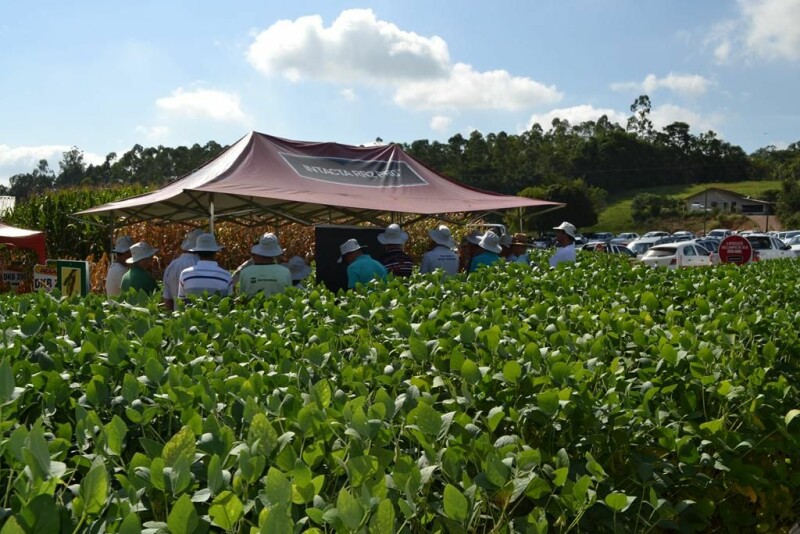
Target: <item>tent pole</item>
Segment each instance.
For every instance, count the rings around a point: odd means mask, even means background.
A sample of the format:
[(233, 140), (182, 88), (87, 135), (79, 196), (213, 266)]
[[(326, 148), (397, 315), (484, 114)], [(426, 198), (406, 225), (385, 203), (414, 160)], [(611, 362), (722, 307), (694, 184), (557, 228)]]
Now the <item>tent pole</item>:
[(214, 197), (213, 192), (210, 196), (209, 209), (209, 232), (213, 234), (214, 232), (215, 215), (214, 212)]

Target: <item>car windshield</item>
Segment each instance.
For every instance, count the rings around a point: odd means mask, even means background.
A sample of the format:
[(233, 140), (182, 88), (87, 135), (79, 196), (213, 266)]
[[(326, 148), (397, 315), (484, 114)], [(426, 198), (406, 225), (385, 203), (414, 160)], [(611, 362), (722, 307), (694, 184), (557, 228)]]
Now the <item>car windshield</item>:
[(769, 236), (753, 236), (751, 235), (746, 237), (749, 242), (753, 248), (758, 250), (762, 250), (771, 249), (771, 244)]
[(646, 243), (635, 243), (628, 246), (628, 248), (636, 254), (642, 254), (649, 249), (649, 245)]
[(800, 235), (797, 235), (789, 240), (787, 243), (789, 245), (800, 245)]
[(645, 254), (644, 258), (656, 258), (663, 257), (672, 256), (676, 254), (676, 247), (667, 247), (657, 246), (649, 249)]

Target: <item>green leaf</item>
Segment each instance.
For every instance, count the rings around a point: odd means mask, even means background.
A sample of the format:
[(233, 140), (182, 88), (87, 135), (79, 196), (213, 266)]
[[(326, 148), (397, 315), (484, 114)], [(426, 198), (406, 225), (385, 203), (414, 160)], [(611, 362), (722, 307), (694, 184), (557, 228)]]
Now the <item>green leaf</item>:
[(628, 496), (623, 493), (617, 492), (612, 492), (606, 496), (604, 501), (609, 508), (615, 512), (624, 512), (636, 499), (636, 497)]
[(261, 526), (260, 532), (263, 534), (271, 534), (284, 533), (291, 534), (294, 530), (294, 524), (291, 518), (290, 507), (286, 504), (277, 504), (272, 506), (267, 510), (267, 514)]
[(222, 491), (214, 500), (209, 509), (209, 514), (214, 524), (225, 530), (232, 530), (235, 524), (241, 517), (243, 513), (243, 505), (237, 496), (230, 491)]
[(724, 426), (724, 417), (723, 418), (713, 420), (700, 424), (700, 428), (708, 431), (713, 434), (714, 434), (722, 430)]
[(566, 482), (570, 468), (564, 467), (561, 468), (557, 469), (553, 472), (553, 481), (555, 485), (559, 487), (563, 486)]
[(396, 532), (395, 523), (395, 511), (390, 499), (382, 499), (373, 515), (370, 522), (370, 532), (385, 534)]
[(345, 526), (352, 530), (356, 530), (360, 525), (363, 518), (364, 512), (361, 506), (355, 498), (350, 493), (345, 487), (339, 491), (336, 506), (340, 518)]
[(109, 423), (104, 426), (106, 441), (106, 446), (109, 452), (118, 457), (122, 452), (123, 444), (127, 431), (127, 426), (119, 416), (114, 415)]
[(15, 381), (13, 372), (11, 367), (5, 358), (1, 364), (0, 362), (0, 404), (4, 404), (16, 398), (14, 395), (15, 391)]
[(276, 505), (291, 502), (292, 498), (292, 485), (282, 472), (274, 467), (270, 467), (265, 482), (265, 493), (269, 503)]
[(173, 505), (169, 515), (167, 519), (167, 523), (171, 534), (193, 534), (199, 525), (199, 517), (190, 497), (184, 493)]
[(676, 349), (671, 345), (666, 343), (661, 346), (660, 353), (661, 357), (666, 361), (672, 365), (676, 365), (678, 356)]
[(190, 463), (194, 461), (196, 447), (195, 437), (190, 427), (184, 426), (165, 444), (162, 452), (162, 456), (167, 467), (171, 467), (175, 465), (179, 457), (184, 456)]
[(472, 384), (476, 384), (481, 381), (482, 375), (478, 366), (475, 362), (469, 359), (465, 359), (461, 367), (461, 375), (468, 383)]
[(785, 425), (788, 427), (792, 421), (793, 420), (799, 415), (800, 415), (800, 409), (793, 409), (786, 413), (784, 420), (785, 418)]
[(505, 379), (513, 384), (516, 384), (521, 376), (522, 372), (522, 368), (520, 364), (516, 361), (511, 360), (505, 363), (503, 367), (502, 374)]
[(444, 490), (444, 507), (445, 515), (450, 518), (461, 523), (466, 523), (469, 516), (469, 503), (465, 496), (456, 487), (451, 484), (447, 484)]
[(327, 380), (319, 380), (312, 388), (312, 393), (316, 402), (320, 408), (324, 409), (330, 406), (332, 395), (330, 384)]
[(248, 433), (248, 442), (251, 446), (258, 442), (256, 453), (264, 456), (268, 458), (277, 445), (278, 439), (277, 433), (265, 414), (263, 413), (257, 413), (252, 419)]
[(207, 477), (208, 477), (208, 486), (212, 493), (217, 495), (226, 483), (223, 475), (221, 459), (218, 455), (214, 454), (209, 461)]
[(549, 389), (542, 392), (537, 395), (537, 404), (541, 411), (547, 416), (552, 417), (558, 412), (560, 406), (558, 389)]
[(150, 328), (142, 338), (142, 344), (146, 347), (154, 348), (156, 349), (160, 348), (163, 340), (163, 332), (164, 330), (162, 326), (157, 326)]
[(80, 484), (80, 495), (84, 502), (84, 512), (89, 515), (94, 515), (100, 512), (107, 502), (109, 486), (108, 475), (105, 465), (101, 463), (92, 467), (89, 472)]
[(440, 413), (424, 402), (420, 402), (418, 406), (409, 412), (408, 418), (425, 434), (431, 436), (437, 436), (442, 427), (442, 417)]
[(41, 422), (37, 422), (31, 430), (27, 438), (27, 449), (23, 450), (29, 467), (42, 479), (47, 479), (50, 475), (50, 455), (46, 440), (45, 440)]
[(425, 342), (417, 337), (411, 336), (409, 339), (409, 343), (410, 351), (414, 359), (419, 362), (424, 362), (428, 361), (429, 357), (428, 350)]
[(486, 462), (485, 471), (486, 476), (489, 481), (496, 486), (502, 488), (508, 480), (511, 473), (510, 468), (502, 462), (503, 461), (494, 454), (490, 454)]
[(372, 456), (358, 456), (349, 459), (347, 462), (348, 472), (350, 476), (351, 485), (354, 487), (358, 487), (363, 484), (378, 471), (379, 465), (378, 459)]
[(136, 513), (129, 513), (125, 518), (121, 524), (119, 530), (119, 534), (141, 534), (141, 524), (138, 517)]
[(0, 530), (0, 534), (27, 534), (25, 530), (20, 525), (16, 517), (12, 516), (8, 518), (8, 519)]
[(31, 500), (24, 508), (19, 516), (20, 521), (23, 525), (26, 531), (37, 534), (46, 534), (52, 532), (59, 532), (61, 529), (61, 516), (58, 508), (52, 496), (47, 494), (40, 494)]

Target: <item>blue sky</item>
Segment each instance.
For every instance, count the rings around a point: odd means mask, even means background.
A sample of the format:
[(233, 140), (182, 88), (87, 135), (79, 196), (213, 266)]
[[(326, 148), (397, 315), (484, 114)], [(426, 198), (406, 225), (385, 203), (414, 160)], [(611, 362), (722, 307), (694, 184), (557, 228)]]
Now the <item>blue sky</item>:
[(55, 171), (62, 152), (76, 145), (90, 162), (102, 162), (109, 152), (123, 153), (136, 144), (174, 146), (214, 141), (229, 145), (252, 129), (291, 139), (362, 144), (376, 140), (407, 142), (419, 139), (447, 141), (454, 134), (474, 131), (520, 133), (538, 121), (546, 130), (555, 116), (575, 123), (605, 115), (623, 124), (637, 95), (649, 94), (657, 127), (679, 120), (688, 122), (696, 134), (710, 129), (749, 152), (768, 145), (783, 147), (800, 139), (800, 0), (496, 0), (492, 2), (453, 0), (342, 2), (337, 1), (171, 0), (0, 2), (0, 180), (32, 170), (39, 159), (47, 158)]

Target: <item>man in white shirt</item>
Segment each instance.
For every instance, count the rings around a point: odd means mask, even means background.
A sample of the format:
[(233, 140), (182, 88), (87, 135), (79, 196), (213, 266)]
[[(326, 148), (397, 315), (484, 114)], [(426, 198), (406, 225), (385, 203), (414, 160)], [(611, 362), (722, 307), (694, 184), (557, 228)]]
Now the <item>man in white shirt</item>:
[(576, 234), (576, 229), (574, 225), (565, 221), (558, 226), (553, 228), (556, 232), (556, 240), (558, 248), (556, 252), (551, 257), (549, 262), (552, 269), (561, 263), (574, 263), (576, 260), (576, 252), (574, 243)]
[(130, 265), (126, 263), (127, 259), (131, 257), (130, 249), (133, 244), (133, 239), (129, 236), (126, 235), (118, 237), (114, 248), (110, 251), (115, 255), (114, 260), (109, 267), (106, 278), (106, 293), (109, 297), (121, 295), (121, 284), (123, 276), (128, 272)]
[(287, 288), (292, 286), (292, 274), (288, 268), (278, 263), (278, 258), (284, 253), (275, 234), (271, 233), (265, 233), (257, 244), (251, 248), (253, 264), (242, 269), (239, 278), (239, 285), (241, 293), (251, 297), (262, 291), (267, 296), (282, 292)]
[(454, 250), (455, 244), (450, 229), (445, 225), (439, 225), (438, 228), (428, 230), (431, 246), (428, 251), (423, 255), (420, 270), (422, 274), (433, 272), (437, 269), (441, 269), (446, 273), (450, 275), (454, 275), (458, 273), (459, 267), (459, 258)]
[(199, 260), (195, 265), (182, 271), (179, 279), (178, 298), (183, 300), (192, 295), (198, 296), (207, 293), (211, 295), (217, 294), (223, 296), (231, 295), (233, 286), (231, 274), (226, 270), (221, 268), (215, 260), (216, 252), (225, 248), (218, 245), (213, 234), (203, 233), (197, 237), (195, 246), (188, 251), (198, 255)]
[(163, 289), (162, 296), (165, 309), (170, 310), (174, 310), (175, 304), (175, 299), (177, 298), (179, 282), (181, 272), (187, 268), (194, 266), (198, 260), (197, 255), (187, 252), (195, 246), (197, 237), (204, 232), (198, 229), (194, 229), (186, 235), (181, 245), (183, 253), (172, 261), (168, 266), (164, 272), (163, 279)]

